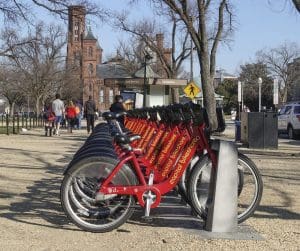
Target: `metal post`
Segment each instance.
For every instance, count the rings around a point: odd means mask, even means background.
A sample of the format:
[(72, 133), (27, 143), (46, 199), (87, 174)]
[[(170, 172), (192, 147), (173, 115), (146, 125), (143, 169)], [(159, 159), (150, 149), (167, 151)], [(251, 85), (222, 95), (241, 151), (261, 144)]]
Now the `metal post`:
[(146, 57), (145, 55), (144, 62), (144, 75), (143, 90), (143, 106), (145, 109), (146, 105), (146, 97), (147, 93), (146, 78)]
[(191, 59), (190, 66), (190, 81), (194, 80), (193, 79), (193, 43), (191, 35), (190, 38), (191, 50), (191, 54), (190, 61)]
[(7, 135), (9, 135), (9, 116), (10, 115), (6, 114), (6, 123)]
[(146, 107), (146, 103), (147, 87), (146, 83), (147, 81), (147, 73), (146, 69), (147, 65), (147, 61), (151, 60), (153, 58), (148, 54), (146, 53), (145, 57), (144, 58), (144, 76), (143, 91), (144, 96), (143, 97), (143, 107)]
[(241, 110), (242, 112), (244, 107), (243, 94), (243, 88), (244, 82), (241, 82)]
[(13, 129), (13, 134), (15, 134), (15, 117), (13, 113), (12, 117), (12, 121), (13, 125), (12, 123)]
[(259, 77), (258, 79), (259, 89), (259, 112), (261, 112), (261, 92), (262, 78)]
[(240, 107), (242, 99), (242, 82), (240, 81), (238, 81), (238, 119), (241, 120), (241, 116), (240, 114), (241, 110)]
[(27, 116), (29, 116), (29, 94), (27, 97)]

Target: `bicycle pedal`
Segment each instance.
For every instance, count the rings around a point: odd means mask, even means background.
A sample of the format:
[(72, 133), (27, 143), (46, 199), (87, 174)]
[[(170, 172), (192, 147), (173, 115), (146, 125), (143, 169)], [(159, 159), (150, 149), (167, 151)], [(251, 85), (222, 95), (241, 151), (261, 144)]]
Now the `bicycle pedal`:
[(143, 222), (150, 223), (154, 221), (154, 218), (149, 216), (143, 216), (141, 217)]

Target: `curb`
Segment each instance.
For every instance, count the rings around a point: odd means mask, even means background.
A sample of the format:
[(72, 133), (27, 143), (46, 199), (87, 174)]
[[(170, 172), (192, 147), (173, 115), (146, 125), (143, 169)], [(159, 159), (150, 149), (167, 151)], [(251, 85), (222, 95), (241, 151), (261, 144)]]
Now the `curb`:
[[(277, 149), (258, 149), (246, 148), (243, 144), (239, 142), (235, 142), (234, 139), (228, 137), (224, 137), (216, 136), (214, 138), (233, 142), (240, 152), (244, 154), (254, 154), (258, 155), (275, 156), (283, 156), (296, 157), (300, 157), (300, 151), (300, 147), (297, 149), (294, 147), (289, 148), (288, 146), (283, 146), (288, 148), (280, 149), (280, 147)], [(299, 151), (296, 151), (298, 150), (299, 148)]]
[(300, 157), (300, 153), (298, 152), (284, 152), (279, 150), (275, 151), (265, 150), (252, 149), (238, 148), (241, 153), (246, 154), (266, 155), (269, 156), (285, 156), (296, 157)]

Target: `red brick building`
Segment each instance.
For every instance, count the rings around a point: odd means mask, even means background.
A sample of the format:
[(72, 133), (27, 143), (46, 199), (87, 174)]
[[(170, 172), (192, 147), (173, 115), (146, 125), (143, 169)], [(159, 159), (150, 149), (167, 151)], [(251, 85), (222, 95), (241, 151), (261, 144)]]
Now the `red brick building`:
[[(86, 12), (84, 6), (69, 6), (69, 13), (68, 35), (67, 52), (67, 67), (77, 67), (76, 70), (80, 84), (82, 85), (82, 101), (85, 102), (90, 94), (96, 102), (99, 110), (107, 110), (113, 101), (115, 95), (127, 90), (139, 93), (143, 93), (143, 86), (144, 80), (142, 76), (137, 77), (130, 74), (122, 64), (118, 60), (114, 60), (104, 63), (102, 61), (102, 49), (89, 27), (86, 31), (86, 25), (85, 20)], [(179, 86), (186, 85), (186, 80), (165, 79), (166, 75), (158, 59), (155, 65), (153, 65), (155, 77), (149, 77), (149, 85), (147, 89), (147, 106), (167, 104), (170, 103), (170, 96), (171, 88), (175, 89)], [(156, 34), (156, 42), (167, 59), (171, 61), (171, 49), (164, 47), (164, 38), (163, 34)]]

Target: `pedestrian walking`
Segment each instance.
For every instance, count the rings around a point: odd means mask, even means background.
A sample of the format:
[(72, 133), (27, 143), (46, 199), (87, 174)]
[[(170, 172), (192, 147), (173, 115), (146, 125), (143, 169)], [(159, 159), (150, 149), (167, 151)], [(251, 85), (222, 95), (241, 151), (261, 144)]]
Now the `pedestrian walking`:
[(88, 101), (85, 102), (84, 109), (84, 117), (86, 118), (87, 122), (87, 132), (89, 133), (94, 130), (94, 124), (95, 118), (96, 106), (94, 100), (92, 100), (92, 96), (89, 96), (89, 97)]
[(45, 124), (45, 136), (52, 136), (53, 124), (54, 124), (55, 116), (55, 115), (52, 110), (51, 103), (47, 105), (46, 105), (44, 109), (44, 114), (43, 116)]
[(66, 117), (68, 125), (68, 132), (72, 133), (72, 130), (74, 127), (76, 119), (76, 108), (73, 102), (71, 101), (69, 101), (67, 106), (66, 107)]
[(64, 112), (65, 111), (64, 107), (64, 103), (60, 98), (60, 94), (56, 94), (55, 99), (52, 103), (52, 110), (55, 115), (55, 121), (54, 119), (55, 129), (55, 133), (56, 135), (60, 135), (60, 124), (63, 118)]

